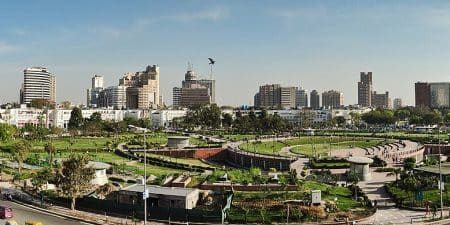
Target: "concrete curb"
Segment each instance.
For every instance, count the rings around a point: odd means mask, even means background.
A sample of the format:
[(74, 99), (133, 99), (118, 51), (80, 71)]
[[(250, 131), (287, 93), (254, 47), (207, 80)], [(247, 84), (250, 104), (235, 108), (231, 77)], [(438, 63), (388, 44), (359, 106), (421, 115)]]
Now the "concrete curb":
[(77, 221), (82, 222), (93, 225), (104, 225), (104, 223), (100, 223), (91, 221), (85, 220), (72, 216), (57, 212), (45, 209), (32, 205), (27, 204), (23, 202), (13, 199), (12, 202), (16, 203), (25, 207), (40, 211), (47, 213), (51, 215), (56, 215), (62, 217), (66, 219), (76, 220)]

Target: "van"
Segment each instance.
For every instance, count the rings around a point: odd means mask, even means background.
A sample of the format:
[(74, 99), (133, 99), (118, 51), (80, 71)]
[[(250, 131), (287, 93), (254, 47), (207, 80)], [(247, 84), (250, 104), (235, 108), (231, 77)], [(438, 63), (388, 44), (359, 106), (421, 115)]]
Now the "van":
[(13, 216), (13, 212), (11, 208), (6, 206), (0, 206), (0, 218), (6, 219), (8, 218), (12, 218)]

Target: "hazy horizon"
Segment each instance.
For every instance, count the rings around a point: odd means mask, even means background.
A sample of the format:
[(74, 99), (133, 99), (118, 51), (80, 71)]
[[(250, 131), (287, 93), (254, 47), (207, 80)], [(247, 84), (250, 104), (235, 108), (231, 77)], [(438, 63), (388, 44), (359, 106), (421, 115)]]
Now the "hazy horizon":
[(300, 86), (310, 91), (315, 89), (321, 92), (332, 89), (344, 92), (344, 105), (357, 104), (357, 84), (360, 72), (373, 71), (373, 89), (378, 92), (389, 91), (391, 99), (400, 97), (406, 105), (414, 105), (414, 83), (418, 81), (449, 82), (450, 66), (446, 61), (450, 56), (450, 2), (442, 1), (281, 1), (166, 1), (87, 1), (65, 2), (50, 0), (46, 1), (2, 3), (0, 9), (0, 55), (1, 75), (0, 102), (19, 101), (19, 87), (23, 80), (23, 68), (34, 66), (45, 66), (57, 77), (57, 101), (69, 100), (77, 104), (86, 103), (86, 89), (90, 87), (91, 77), (95, 74), (104, 75), (105, 86), (118, 85), (118, 80), (124, 73), (144, 70), (147, 65), (159, 64), (161, 92), (167, 105), (171, 104), (173, 86), (180, 86), (189, 61), (200, 76), (208, 79), (210, 70), (207, 58), (212, 56), (217, 62), (213, 71), (216, 82), (216, 102), (221, 105), (252, 105), (254, 95), (262, 84), (278, 83), (284, 86)]

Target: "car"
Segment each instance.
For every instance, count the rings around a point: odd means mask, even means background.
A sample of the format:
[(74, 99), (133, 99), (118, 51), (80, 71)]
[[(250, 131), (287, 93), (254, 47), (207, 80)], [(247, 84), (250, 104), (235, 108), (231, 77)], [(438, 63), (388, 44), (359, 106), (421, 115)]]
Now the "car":
[(12, 208), (5, 206), (0, 206), (0, 218), (7, 219), (7, 218), (11, 218), (13, 217), (13, 213)]
[(9, 220), (5, 222), (5, 225), (18, 225), (18, 223), (14, 220)]
[(26, 220), (25, 225), (43, 225), (42, 222), (36, 221), (27, 221)]

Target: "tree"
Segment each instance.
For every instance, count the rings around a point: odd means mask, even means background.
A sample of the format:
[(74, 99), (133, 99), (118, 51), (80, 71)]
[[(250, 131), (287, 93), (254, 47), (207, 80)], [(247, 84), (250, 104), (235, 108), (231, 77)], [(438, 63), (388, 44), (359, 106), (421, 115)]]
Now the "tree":
[(80, 108), (75, 107), (71, 112), (71, 117), (70, 117), (68, 125), (69, 129), (71, 129), (78, 130), (83, 124), (84, 120), (82, 116), (82, 113)]
[(102, 117), (101, 113), (97, 112), (95, 112), (90, 116), (89, 120), (96, 123), (101, 123), (102, 121)]
[(403, 163), (403, 167), (405, 171), (412, 171), (415, 167), (416, 163), (416, 159), (412, 157), (411, 157), (404, 159)]
[(53, 108), (54, 106), (55, 105), (50, 102), (50, 100), (46, 99), (37, 98), (39, 99), (33, 99), (30, 104), (31, 107), (41, 109), (48, 107)]
[(349, 116), (350, 114), (352, 124), (358, 126), (360, 124), (361, 120), (361, 114), (356, 112), (350, 112)]
[(107, 183), (97, 188), (96, 193), (100, 199), (105, 199), (107, 195), (108, 195), (112, 192), (116, 191), (118, 189), (115, 186), (110, 183)]
[(336, 125), (341, 126), (343, 126), (344, 125), (346, 121), (345, 117), (341, 116), (338, 116), (334, 118), (334, 120), (336, 124)]
[(58, 181), (58, 184), (61, 188), (64, 194), (70, 198), (71, 198), (71, 209), (75, 211), (76, 199), (81, 196), (83, 192), (87, 191), (91, 186), (91, 181), (94, 177), (94, 169), (91, 167), (87, 167), (89, 160), (88, 156), (79, 154), (72, 154), (67, 160), (63, 162), (62, 169), (58, 173), (57, 177)]
[(31, 150), (31, 144), (27, 141), (23, 140), (23, 141), (16, 143), (13, 149), (12, 148), (14, 158), (18, 164), (18, 171), (20, 175), (23, 166), (23, 162), (27, 159), (29, 151)]
[(357, 191), (358, 193), (357, 184), (359, 183), (360, 179), (358, 175), (355, 171), (350, 171), (352, 172), (348, 173), (347, 180), (347, 182), (349, 182), (353, 184), (354, 191), (355, 197), (355, 201), (357, 198)]
[(222, 114), (222, 126), (228, 128), (230, 128), (231, 127), (233, 122), (233, 118), (231, 114), (227, 113), (223, 113), (225, 114)]
[(65, 101), (61, 102), (62, 107), (65, 109), (70, 109), (72, 105), (73, 104), (69, 101)]
[(15, 135), (17, 131), (16, 127), (7, 124), (1, 123), (0, 124), (0, 141), (4, 141), (5, 142), (11, 140)]
[(43, 186), (53, 179), (53, 175), (51, 169), (46, 167), (40, 170), (35, 174), (33, 176), (31, 180), (32, 184), (36, 191), (41, 191)]
[(49, 155), (49, 165), (51, 169), (53, 166), (53, 155), (56, 151), (56, 148), (52, 142), (48, 142), (44, 147), (45, 153), (46, 151)]

